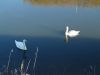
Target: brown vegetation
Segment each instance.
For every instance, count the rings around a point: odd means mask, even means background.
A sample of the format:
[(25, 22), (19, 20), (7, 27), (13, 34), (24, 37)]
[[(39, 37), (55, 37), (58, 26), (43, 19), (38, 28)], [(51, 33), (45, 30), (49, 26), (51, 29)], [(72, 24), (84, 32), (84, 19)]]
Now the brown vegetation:
[(23, 1), (27, 2), (38, 5), (61, 5), (74, 6), (76, 5), (84, 7), (96, 7), (100, 6), (100, 0), (25, 0)]

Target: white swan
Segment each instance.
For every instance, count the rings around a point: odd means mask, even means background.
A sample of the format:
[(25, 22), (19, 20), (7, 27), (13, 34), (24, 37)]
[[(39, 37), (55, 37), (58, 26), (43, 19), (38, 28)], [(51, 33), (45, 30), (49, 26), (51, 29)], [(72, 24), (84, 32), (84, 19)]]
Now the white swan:
[(65, 36), (68, 40), (68, 37), (75, 37), (79, 35), (80, 31), (72, 30), (69, 31), (69, 27), (67, 25), (66, 27)]
[(25, 45), (26, 40), (24, 38), (23, 42), (22, 42), (15, 40), (16, 47), (22, 50), (27, 50), (26, 43)]

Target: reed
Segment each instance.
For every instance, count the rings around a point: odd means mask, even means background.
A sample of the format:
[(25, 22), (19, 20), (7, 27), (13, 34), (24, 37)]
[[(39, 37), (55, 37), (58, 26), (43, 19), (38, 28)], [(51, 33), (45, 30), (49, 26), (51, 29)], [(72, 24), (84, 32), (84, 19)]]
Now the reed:
[(35, 53), (35, 59), (34, 63), (33, 68), (34, 75), (35, 75), (35, 69), (36, 63), (38, 52), (38, 48), (37, 46), (37, 51)]
[[(9, 68), (11, 60), (12, 52), (13, 54), (13, 49), (10, 50), (12, 51), (10, 51), (8, 60), (7, 65), (4, 70), (5, 71), (0, 71), (0, 75), (31, 75), (27, 73), (28, 70), (31, 62), (32, 60), (32, 58), (30, 58), (30, 61), (29, 59), (27, 66), (26, 64), (26, 69), (25, 66), (25, 59), (22, 59), (22, 61), (20, 65), (20, 69), (18, 69), (14, 68), (13, 70)], [(38, 46), (35, 53), (35, 56), (32, 69), (33, 69), (34, 74), (32, 75), (35, 75), (35, 68), (37, 60), (38, 50), (39, 52), (38, 48)]]
[(6, 71), (7, 69), (7, 74), (8, 72), (8, 70), (11, 59), (11, 55), (13, 52), (13, 48), (10, 52), (8, 61)]
[(28, 71), (31, 60), (32, 59), (30, 59), (27, 66), (26, 71), (27, 74), (27, 70)]

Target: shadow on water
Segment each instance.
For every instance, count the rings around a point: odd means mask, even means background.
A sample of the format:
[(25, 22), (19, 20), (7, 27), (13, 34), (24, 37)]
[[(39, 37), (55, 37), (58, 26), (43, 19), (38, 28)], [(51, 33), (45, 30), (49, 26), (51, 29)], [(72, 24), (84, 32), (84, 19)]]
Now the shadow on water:
[[(35, 56), (34, 54), (38, 45), (39, 49), (39, 52), (37, 61), (36, 66), (36, 75), (87, 75), (92, 75), (93, 70), (90, 70), (89, 66), (92, 65), (92, 66), (96, 65), (96, 75), (100, 75), (99, 68), (100, 70), (100, 39), (95, 39), (83, 38), (79, 38), (69, 39), (69, 42), (67, 43), (61, 38), (55, 38), (37, 37), (25, 37), (28, 41), (26, 43), (27, 46), (29, 51), (27, 53), (27, 61), (31, 58)], [(0, 61), (0, 67), (2, 67), (2, 65), (6, 65), (7, 63), (9, 53), (12, 48), (14, 49), (14, 52), (11, 59), (10, 68), (12, 69), (17, 67), (21, 64), (22, 56), (22, 51), (17, 49), (15, 46), (14, 42), (15, 38), (17, 40), (22, 40), (25, 38), (23, 37), (15, 37), (5, 36), (1, 36), (0, 39), (0, 56), (1, 54), (0, 59), (1, 60), (3, 61)], [(32, 61), (30, 65), (31, 65), (30, 68), (32, 68), (33, 62), (35, 61)], [(30, 74), (32, 71), (32, 69), (29, 69)], [(92, 74), (87, 74), (90, 72)]]

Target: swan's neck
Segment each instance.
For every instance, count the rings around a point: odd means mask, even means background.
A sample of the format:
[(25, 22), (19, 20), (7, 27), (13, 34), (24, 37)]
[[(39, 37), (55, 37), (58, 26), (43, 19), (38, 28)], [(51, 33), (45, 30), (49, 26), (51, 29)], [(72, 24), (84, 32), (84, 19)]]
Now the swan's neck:
[(66, 30), (67, 33), (69, 31), (69, 27), (67, 25)]
[(26, 49), (26, 45), (25, 44), (26, 40), (23, 40), (24, 49)]

